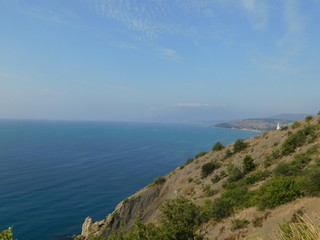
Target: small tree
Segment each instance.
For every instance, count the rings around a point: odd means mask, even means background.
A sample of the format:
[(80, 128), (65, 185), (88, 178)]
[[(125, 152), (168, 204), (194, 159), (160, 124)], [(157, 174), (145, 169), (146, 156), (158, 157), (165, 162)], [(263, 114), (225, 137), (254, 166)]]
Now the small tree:
[(224, 147), (224, 146), (219, 140), (218, 143), (217, 141), (213, 147), (212, 146), (212, 151), (221, 151)]
[(248, 144), (243, 141), (245, 140), (241, 139), (239, 139), (234, 143), (233, 148), (234, 153), (240, 152), (241, 151), (247, 147), (248, 147)]
[(4, 230), (1, 232), (0, 233), (0, 240), (17, 240), (13, 238), (12, 227), (7, 228), (9, 229)]
[(204, 178), (206, 177), (210, 174), (216, 169), (220, 167), (220, 166), (217, 162), (214, 161), (207, 163), (203, 165), (201, 170), (203, 171), (201, 172), (202, 178)]
[(254, 162), (253, 158), (249, 155), (246, 155), (243, 160), (242, 164), (243, 170), (246, 174), (247, 173), (253, 170), (256, 166), (254, 163)]

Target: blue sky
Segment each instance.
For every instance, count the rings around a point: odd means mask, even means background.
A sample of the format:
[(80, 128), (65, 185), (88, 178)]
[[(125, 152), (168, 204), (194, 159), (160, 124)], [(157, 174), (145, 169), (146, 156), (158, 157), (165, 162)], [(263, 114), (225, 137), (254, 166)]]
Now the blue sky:
[(281, 113), (317, 113), (320, 109), (320, 43), (320, 0), (92, 0), (0, 0), (0, 118), (135, 121), (183, 121), (214, 120), (266, 116)]

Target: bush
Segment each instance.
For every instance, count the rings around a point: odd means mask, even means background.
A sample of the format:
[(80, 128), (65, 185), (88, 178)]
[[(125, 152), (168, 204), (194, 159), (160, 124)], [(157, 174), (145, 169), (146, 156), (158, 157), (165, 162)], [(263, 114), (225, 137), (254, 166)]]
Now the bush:
[(244, 219), (236, 219), (232, 220), (232, 222), (231, 231), (235, 231), (235, 230), (243, 228), (247, 226), (250, 222), (248, 220)]
[(302, 194), (302, 184), (294, 177), (289, 177), (285, 176), (283, 177), (279, 177), (272, 179), (266, 183), (259, 189), (258, 194), (259, 201), (258, 206), (261, 210), (274, 208), (282, 204), (292, 201), (297, 198)]
[(188, 158), (186, 162), (185, 161), (185, 165), (187, 165), (191, 163), (196, 159), (192, 158)]
[(257, 182), (264, 180), (270, 176), (271, 175), (270, 171), (265, 170), (267, 171), (262, 171), (254, 173), (249, 175), (245, 178), (244, 177), (244, 182), (247, 184), (255, 184)]
[(305, 120), (306, 121), (308, 122), (312, 120), (313, 118), (314, 117), (310, 115), (306, 117)]
[(154, 179), (154, 183), (155, 185), (160, 184), (161, 184), (165, 183), (166, 179), (164, 177), (160, 176)]
[(317, 137), (316, 132), (315, 133), (316, 128), (315, 126), (309, 125), (293, 134), (288, 137), (285, 141), (282, 146), (282, 155), (288, 155), (293, 152), (294, 152), (297, 147), (300, 147), (304, 145), (307, 140), (308, 135), (309, 137), (309, 141), (311, 141), (311, 142)]
[(311, 160), (310, 153), (308, 153), (309, 149), (306, 153), (302, 153), (295, 155), (294, 159), (292, 162), (288, 163), (279, 163), (276, 168), (275, 167), (274, 174), (277, 176), (295, 176), (302, 175), (302, 171), (308, 164)]
[(233, 165), (232, 165), (228, 167), (228, 173), (229, 175), (228, 180), (229, 184), (230, 182), (234, 182), (239, 180), (243, 178), (244, 176), (244, 175), (241, 171), (240, 169)]
[(199, 158), (207, 154), (208, 153), (204, 151), (199, 153), (195, 156), (195, 159)]
[(247, 147), (248, 147), (248, 144), (243, 141), (245, 140), (241, 139), (239, 139), (234, 143), (233, 148), (234, 153), (240, 152), (241, 151)]
[(243, 160), (242, 163), (242, 165), (244, 173), (247, 173), (253, 170), (255, 170), (253, 169), (257, 166), (254, 163), (254, 161), (250, 155), (246, 155)]
[(295, 129), (301, 126), (301, 123), (296, 121), (296, 123), (295, 121), (292, 125), (292, 129)]
[(320, 168), (318, 167), (313, 167), (306, 172), (304, 179), (304, 191), (307, 196), (320, 196)]
[(12, 227), (7, 228), (9, 229), (4, 230), (1, 232), (0, 233), (0, 240), (17, 240), (13, 238)]
[(263, 163), (264, 167), (266, 168), (272, 165), (274, 161), (274, 159), (269, 155), (267, 155), (264, 160)]
[(232, 156), (233, 154), (228, 148), (225, 153), (225, 157), (224, 158), (226, 159)]
[(211, 217), (213, 217), (216, 221), (220, 221), (223, 219), (232, 215), (234, 211), (233, 208), (234, 207), (230, 199), (224, 198), (217, 198), (219, 199), (215, 199), (212, 204)]
[(224, 145), (219, 141), (220, 142), (216, 142), (214, 146), (212, 147), (212, 151), (222, 151), (220, 150), (224, 149)]
[(181, 197), (174, 200), (166, 200), (161, 208), (162, 213), (161, 216), (162, 220), (161, 224), (164, 226), (163, 230), (168, 237), (168, 239), (175, 239), (179, 240), (192, 239), (196, 236), (195, 232), (197, 228), (204, 219), (201, 218), (200, 213), (201, 212), (200, 208), (191, 202), (191, 201)]
[(202, 178), (204, 178), (211, 174), (214, 170), (220, 167), (220, 166), (217, 162), (213, 161), (208, 163), (207, 163), (202, 166), (201, 171)]

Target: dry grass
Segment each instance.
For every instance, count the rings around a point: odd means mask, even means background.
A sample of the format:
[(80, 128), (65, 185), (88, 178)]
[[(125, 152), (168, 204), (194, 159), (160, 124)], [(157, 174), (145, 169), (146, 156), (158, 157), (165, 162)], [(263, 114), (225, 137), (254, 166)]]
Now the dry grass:
[(286, 223), (281, 225), (278, 233), (274, 240), (320, 240), (320, 226), (316, 224), (306, 215), (297, 215), (295, 221)]

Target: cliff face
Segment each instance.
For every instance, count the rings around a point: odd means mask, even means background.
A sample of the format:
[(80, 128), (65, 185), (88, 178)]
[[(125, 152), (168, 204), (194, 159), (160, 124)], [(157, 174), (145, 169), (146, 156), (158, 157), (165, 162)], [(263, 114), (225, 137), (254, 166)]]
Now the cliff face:
[[(165, 176), (166, 181), (163, 183), (153, 184), (146, 187), (132, 196), (117, 205), (113, 213), (109, 214), (104, 220), (92, 223), (91, 218), (87, 218), (84, 223), (82, 229), (82, 233), (77, 239), (89, 240), (96, 236), (108, 236), (112, 230), (119, 229), (121, 221), (125, 223), (125, 229), (131, 229), (136, 218), (140, 216), (143, 222), (151, 222), (156, 223), (160, 218), (160, 206), (167, 199), (175, 199), (182, 196), (190, 200), (197, 205), (203, 205), (208, 200), (215, 200), (223, 195), (230, 173), (230, 165), (243, 170), (243, 159), (248, 155), (254, 160), (255, 168), (252, 173), (256, 173), (267, 170), (271, 172), (276, 168), (279, 163), (291, 162), (298, 153), (303, 153), (311, 149), (316, 149), (312, 154), (312, 162), (319, 157), (320, 142), (319, 138), (320, 132), (320, 116), (317, 116), (307, 122), (305, 121), (289, 125), (281, 130), (270, 131), (251, 139), (245, 140), (247, 147), (238, 152), (234, 152), (234, 144), (230, 144), (220, 151), (210, 152), (174, 170)], [(319, 198), (312, 198), (300, 198), (286, 204), (264, 212), (260, 211), (255, 207), (240, 209), (231, 216), (218, 223), (213, 220), (203, 224), (199, 227), (198, 232), (204, 235), (205, 239), (244, 239), (250, 235), (252, 240), (261, 237), (264, 239), (270, 239), (270, 233), (276, 229), (277, 225), (285, 219), (290, 219), (295, 212), (302, 208), (308, 214), (315, 219), (317, 215), (320, 215), (320, 202)], [(285, 147), (289, 137), (305, 130), (307, 126), (313, 126), (314, 131), (311, 137), (306, 135), (305, 142), (296, 146), (289, 154), (285, 153)], [(213, 161), (218, 162), (220, 167), (207, 176), (203, 176), (203, 165)], [(243, 228), (233, 229), (233, 220), (237, 218), (246, 219), (251, 223)], [(250, 185), (250, 190), (259, 189), (268, 179)], [(272, 162), (269, 157), (273, 157)], [(258, 220), (260, 224), (255, 224)], [(232, 156), (229, 152), (233, 152)]]

